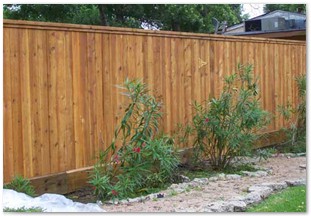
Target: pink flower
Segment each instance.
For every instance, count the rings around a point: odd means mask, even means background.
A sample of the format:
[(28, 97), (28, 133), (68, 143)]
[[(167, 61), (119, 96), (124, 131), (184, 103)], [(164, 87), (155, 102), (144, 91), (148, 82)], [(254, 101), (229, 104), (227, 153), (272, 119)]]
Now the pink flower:
[(146, 143), (144, 141), (142, 144), (142, 147), (145, 147), (146, 145)]
[(111, 192), (113, 196), (117, 196), (118, 194), (119, 193), (115, 190), (112, 190)]
[(140, 153), (140, 149), (141, 150), (139, 147), (135, 147), (133, 150), (134, 152), (139, 153)]
[(208, 123), (209, 121), (209, 119), (207, 117), (205, 120), (205, 123)]
[(120, 156), (116, 155), (113, 157), (113, 161), (118, 163), (119, 161), (119, 157)]

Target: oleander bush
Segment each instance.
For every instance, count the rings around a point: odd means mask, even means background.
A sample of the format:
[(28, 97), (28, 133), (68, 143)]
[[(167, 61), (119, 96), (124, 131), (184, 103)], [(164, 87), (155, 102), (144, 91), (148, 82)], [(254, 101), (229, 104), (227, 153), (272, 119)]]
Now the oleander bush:
[(290, 104), (288, 101), (286, 105), (279, 106), (278, 109), (279, 113), (289, 122), (290, 126), (284, 129), (287, 135), (287, 140), (282, 144), (285, 151), (296, 152), (306, 152), (306, 75), (301, 75), (296, 77), (296, 82), (298, 90), (299, 102), (297, 106)]
[[(189, 136), (194, 136), (193, 151), (193, 158), (194, 163), (198, 163), (201, 159), (208, 159), (215, 169), (224, 169), (230, 165), (234, 157), (241, 156), (246, 156), (251, 155), (254, 143), (259, 137), (257, 132), (269, 123), (269, 113), (262, 109), (259, 99), (258, 78), (254, 78), (252, 65), (240, 65), (239, 63), (237, 72), (228, 76), (224, 79), (225, 84), (224, 89), (218, 98), (212, 98), (202, 103), (194, 102), (194, 106), (195, 114), (191, 123), (194, 133)], [(185, 135), (183, 137), (190, 137)], [(188, 129), (187, 131), (192, 131)]]
[(147, 188), (154, 187), (172, 180), (173, 174), (179, 162), (177, 154), (174, 148), (174, 140), (168, 136), (159, 134), (159, 121), (162, 115), (161, 110), (162, 104), (155, 99), (149, 92), (147, 85), (137, 80), (131, 81), (127, 79), (121, 89), (125, 90), (124, 95), (129, 98), (129, 102), (119, 126), (115, 129), (114, 137), (110, 146), (104, 151), (100, 153), (98, 162), (95, 166), (91, 178), (90, 183), (95, 187), (95, 193), (99, 199), (105, 200), (109, 199), (130, 197)]

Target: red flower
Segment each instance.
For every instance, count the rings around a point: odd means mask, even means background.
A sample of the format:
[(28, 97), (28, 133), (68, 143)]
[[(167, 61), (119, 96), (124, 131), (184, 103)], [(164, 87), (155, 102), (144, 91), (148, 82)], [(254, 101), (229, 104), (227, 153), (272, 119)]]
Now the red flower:
[(146, 143), (144, 141), (142, 144), (142, 147), (145, 147), (146, 145)]
[(111, 192), (113, 196), (117, 196), (118, 194), (119, 193), (115, 190), (112, 190)]
[(205, 123), (208, 123), (209, 121), (209, 119), (207, 117), (205, 120)]
[(113, 161), (118, 163), (119, 161), (119, 157), (120, 156), (116, 155), (113, 157)]
[(141, 150), (139, 147), (135, 147), (133, 150), (134, 152), (139, 153), (140, 153), (140, 149)]

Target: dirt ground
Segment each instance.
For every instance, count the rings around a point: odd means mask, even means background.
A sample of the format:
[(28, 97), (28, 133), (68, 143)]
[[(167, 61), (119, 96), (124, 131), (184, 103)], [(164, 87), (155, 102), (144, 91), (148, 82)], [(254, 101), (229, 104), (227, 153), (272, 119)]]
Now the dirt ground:
[(208, 203), (221, 200), (225, 201), (238, 196), (244, 196), (247, 192), (247, 188), (253, 185), (268, 182), (281, 182), (287, 180), (293, 180), (302, 178), (306, 179), (306, 169), (299, 168), (299, 165), (306, 165), (306, 157), (296, 157), (292, 158), (282, 157), (274, 157), (256, 164), (259, 166), (272, 169), (272, 174), (264, 177), (243, 177), (237, 180), (230, 180), (211, 182), (207, 185), (203, 186), (199, 189), (192, 189), (191, 191), (178, 194), (174, 194), (169, 190), (167, 190), (160, 192), (165, 194), (164, 198), (160, 198), (155, 200), (125, 204), (121, 204), (113, 205), (105, 204), (101, 207), (108, 212), (165, 212), (188, 211), (199, 212), (203, 211), (203, 207)]

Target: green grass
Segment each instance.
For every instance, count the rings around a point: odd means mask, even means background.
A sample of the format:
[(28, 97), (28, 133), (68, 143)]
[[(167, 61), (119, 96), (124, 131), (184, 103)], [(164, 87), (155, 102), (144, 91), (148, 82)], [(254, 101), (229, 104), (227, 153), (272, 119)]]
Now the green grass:
[(42, 209), (38, 207), (28, 208), (23, 207), (19, 208), (4, 208), (3, 211), (6, 212), (29, 212), (27, 213), (34, 212), (43, 212), (43, 209)]
[(257, 205), (253, 206), (248, 209), (247, 208), (247, 212), (306, 212), (306, 186), (299, 186), (295, 187), (291, 187), (284, 190), (269, 197), (261, 203)]

